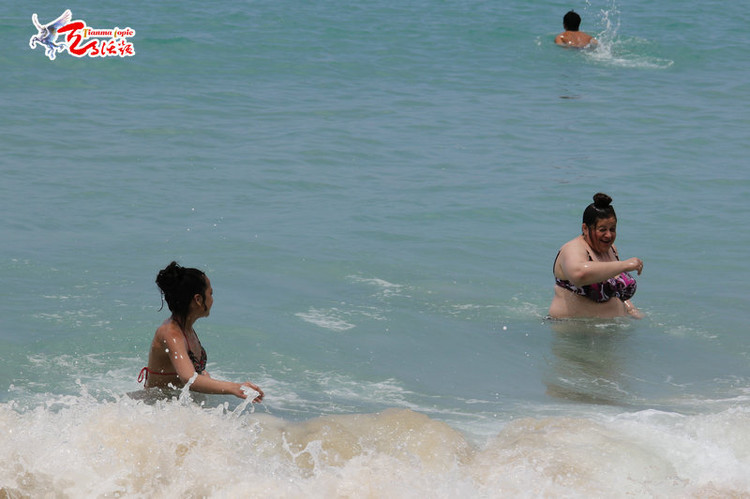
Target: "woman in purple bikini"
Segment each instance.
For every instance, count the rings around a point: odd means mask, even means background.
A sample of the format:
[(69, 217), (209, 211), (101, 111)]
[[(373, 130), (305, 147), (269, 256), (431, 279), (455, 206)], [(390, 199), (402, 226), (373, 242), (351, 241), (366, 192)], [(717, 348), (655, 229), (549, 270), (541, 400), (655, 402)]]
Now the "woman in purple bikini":
[(171, 385), (179, 389), (195, 377), (189, 388), (194, 391), (211, 394), (230, 394), (245, 399), (252, 390), (258, 393), (252, 402), (261, 402), (264, 394), (260, 388), (251, 382), (238, 383), (214, 379), (205, 371), (207, 356), (193, 327), (196, 320), (209, 315), (213, 302), (211, 282), (204, 273), (198, 269), (182, 267), (173, 262), (157, 274), (156, 282), (172, 314), (157, 330), (151, 344), (148, 365), (141, 370), (138, 381), (143, 382), (146, 388), (166, 388)]
[(612, 199), (606, 194), (598, 193), (593, 196), (594, 202), (587, 207), (583, 213), (582, 234), (562, 246), (553, 265), (555, 280), (554, 295), (549, 311), (550, 318), (611, 318), (621, 316), (629, 316), (641, 319), (642, 313), (632, 304), (631, 299), (636, 290), (636, 281), (628, 272), (636, 271), (639, 276), (643, 269), (643, 262), (638, 257), (620, 261), (615, 245), (617, 218), (611, 203)]

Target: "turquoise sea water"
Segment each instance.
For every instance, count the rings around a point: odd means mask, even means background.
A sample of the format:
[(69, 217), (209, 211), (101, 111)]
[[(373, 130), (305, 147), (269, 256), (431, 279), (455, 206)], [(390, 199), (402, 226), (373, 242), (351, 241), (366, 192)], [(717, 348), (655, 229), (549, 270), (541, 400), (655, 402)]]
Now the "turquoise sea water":
[[(217, 5), (194, 1), (97, 5), (38, 2), (9, 6), (0, 22), (0, 114), (2, 239), (0, 309), (0, 496), (424, 497), (593, 496), (700, 497), (750, 494), (750, 349), (746, 294), (750, 173), (750, 76), (746, 51), (748, 15), (740, 3), (718, 6), (679, 2), (515, 2), (382, 0), (365, 4), (332, 1), (305, 5), (282, 1)], [(264, 404), (255, 407), (221, 396), (146, 404), (130, 398), (155, 328), (166, 317), (153, 278), (172, 260), (207, 271), (216, 295), (211, 316), (196, 323), (214, 377), (257, 382), (267, 392)], [(559, 246), (579, 232), (581, 212), (598, 190), (612, 195), (617, 212), (619, 254), (646, 262), (634, 302), (647, 314), (644, 320), (556, 323), (544, 320), (552, 294), (552, 262)], [(48, 23), (65, 9), (94, 28), (132, 27), (135, 57), (98, 59), (59, 54), (53, 62), (29, 45), (32, 13)], [(563, 14), (572, 7), (583, 16), (582, 28), (602, 42), (596, 51), (567, 51), (553, 45)]]

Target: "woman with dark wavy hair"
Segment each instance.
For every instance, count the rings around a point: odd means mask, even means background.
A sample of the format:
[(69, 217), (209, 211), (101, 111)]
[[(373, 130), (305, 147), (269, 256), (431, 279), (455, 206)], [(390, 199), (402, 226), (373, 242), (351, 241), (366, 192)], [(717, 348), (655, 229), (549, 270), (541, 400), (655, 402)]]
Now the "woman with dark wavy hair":
[(550, 318), (594, 317), (599, 318), (610, 318), (628, 315), (640, 319), (642, 315), (630, 300), (636, 291), (636, 281), (628, 272), (636, 271), (639, 276), (643, 269), (643, 261), (636, 257), (621, 261), (615, 246), (617, 218), (609, 196), (602, 193), (598, 193), (593, 196), (594, 201), (585, 210), (583, 214), (581, 235), (566, 243), (559, 251), (553, 265), (553, 271), (555, 278), (554, 295), (549, 311)]
[(157, 274), (156, 282), (172, 314), (157, 330), (151, 344), (148, 365), (141, 370), (138, 381), (143, 382), (146, 388), (166, 388), (171, 385), (179, 389), (192, 380), (190, 389), (197, 392), (212, 394), (231, 394), (244, 399), (252, 389), (258, 393), (252, 402), (261, 402), (265, 393), (257, 386), (250, 382), (238, 383), (214, 379), (205, 371), (207, 355), (193, 327), (196, 319), (209, 316), (213, 301), (213, 292), (210, 281), (203, 271), (193, 268), (185, 268), (173, 262)]

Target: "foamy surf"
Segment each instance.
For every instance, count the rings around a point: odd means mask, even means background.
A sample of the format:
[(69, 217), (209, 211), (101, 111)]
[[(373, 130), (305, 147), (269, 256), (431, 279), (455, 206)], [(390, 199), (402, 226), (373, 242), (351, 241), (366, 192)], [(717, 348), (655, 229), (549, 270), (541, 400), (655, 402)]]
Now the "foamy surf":
[(497, 432), (484, 442), (474, 442), (449, 425), (417, 411), (392, 408), (377, 413), (328, 415), (296, 423), (267, 414), (250, 413), (242, 407), (230, 411), (226, 405), (207, 407), (176, 397), (149, 404), (125, 396), (104, 403), (85, 394), (22, 411), (10, 403), (0, 405), (0, 446), (4, 454), (4, 465), (0, 469), (0, 497), (46, 496), (271, 497), (532, 497), (545, 496), (670, 497), (745, 496), (750, 490), (749, 466), (750, 410), (735, 407), (713, 415), (688, 416), (651, 410), (612, 416), (525, 418), (499, 423)]

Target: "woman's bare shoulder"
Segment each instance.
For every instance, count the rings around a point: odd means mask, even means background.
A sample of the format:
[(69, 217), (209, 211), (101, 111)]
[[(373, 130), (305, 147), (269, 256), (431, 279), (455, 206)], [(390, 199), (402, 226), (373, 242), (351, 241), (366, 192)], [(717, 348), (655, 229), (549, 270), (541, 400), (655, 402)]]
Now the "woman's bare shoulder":
[(566, 251), (575, 252), (586, 251), (587, 247), (584, 241), (581, 237), (576, 237), (565, 243), (561, 248), (560, 252)]
[(159, 339), (163, 341), (169, 340), (175, 338), (182, 337), (181, 331), (178, 325), (171, 319), (166, 319), (157, 329), (155, 335), (155, 339)]

